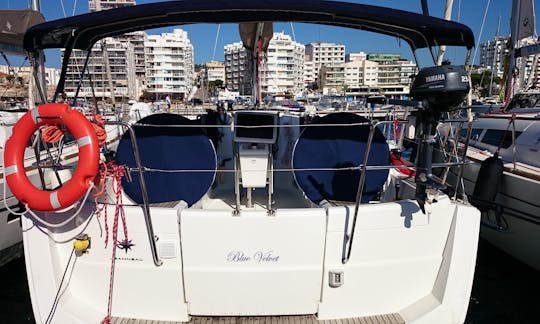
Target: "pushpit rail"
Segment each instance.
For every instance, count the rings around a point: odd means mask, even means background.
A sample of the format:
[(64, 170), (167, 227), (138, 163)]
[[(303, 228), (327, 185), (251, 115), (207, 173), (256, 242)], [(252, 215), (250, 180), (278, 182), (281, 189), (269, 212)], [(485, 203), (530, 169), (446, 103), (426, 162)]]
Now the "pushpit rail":
[(139, 175), (139, 179), (141, 190), (143, 202), (143, 212), (146, 225), (147, 229), (147, 233), (150, 245), (152, 255), (155, 266), (160, 266), (164, 263), (159, 257), (157, 250), (156, 239), (153, 228), (150, 212), (150, 208), (147, 189), (143, 175), (143, 168), (141, 163), (140, 156), (137, 144), (136, 139), (135, 133), (132, 127), (129, 123), (122, 121), (105, 121), (105, 124), (114, 125), (118, 125), (126, 128), (129, 133), (136, 165), (136, 168)]
[[(366, 172), (371, 170), (392, 169), (415, 167), (413, 164), (403, 165), (368, 166), (369, 156), (375, 132), (378, 126), (397, 123), (393, 120), (387, 120), (385, 121), (375, 121), (370, 123), (370, 130), (368, 136), (367, 147), (362, 165), (357, 166), (361, 171), (356, 198), (352, 224), (350, 232), (344, 233), (344, 240), (342, 258), (342, 263), (345, 264), (349, 261), (351, 254), (359, 208), (366, 176)], [(135, 133), (131, 124), (121, 121), (106, 121), (105, 124), (118, 125), (127, 129), (131, 138), (132, 146), (136, 167), (139, 177), (143, 203), (143, 211), (147, 229), (147, 233), (155, 266), (161, 266), (163, 262), (159, 257), (157, 250), (156, 240), (151, 219), (150, 211), (150, 207), (146, 185), (144, 180), (143, 173), (149, 170), (142, 166)], [(464, 164), (463, 160), (454, 162), (434, 163), (432, 167), (441, 167), (460, 166), (461, 169)], [(188, 127), (207, 127), (212, 125), (194, 125)], [(398, 120), (397, 122), (401, 124), (406, 124), (407, 120)], [(309, 124), (301, 126), (327, 126), (329, 125), (312, 125)], [(165, 125), (147, 125), (154, 127), (162, 127)], [(168, 170), (170, 172), (182, 172), (182, 170)], [(181, 126), (173, 125), (179, 127), (186, 127), (186, 124)], [(272, 171), (282, 171), (277, 168)], [(342, 123), (338, 126), (344, 126)], [(277, 127), (283, 127), (278, 124)], [(200, 172), (205, 170), (196, 170)], [(224, 127), (230, 127), (229, 125)], [(189, 170), (183, 170), (185, 172)]]

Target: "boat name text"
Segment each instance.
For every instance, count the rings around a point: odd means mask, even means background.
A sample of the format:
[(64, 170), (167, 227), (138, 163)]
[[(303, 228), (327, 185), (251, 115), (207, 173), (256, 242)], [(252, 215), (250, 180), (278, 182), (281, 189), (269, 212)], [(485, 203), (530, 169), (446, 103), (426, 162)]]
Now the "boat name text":
[(279, 255), (275, 255), (273, 250), (265, 251), (259, 250), (252, 253), (248, 253), (244, 251), (232, 251), (228, 253), (226, 258), (228, 262), (242, 263), (251, 262), (258, 263), (262, 263), (279, 262)]

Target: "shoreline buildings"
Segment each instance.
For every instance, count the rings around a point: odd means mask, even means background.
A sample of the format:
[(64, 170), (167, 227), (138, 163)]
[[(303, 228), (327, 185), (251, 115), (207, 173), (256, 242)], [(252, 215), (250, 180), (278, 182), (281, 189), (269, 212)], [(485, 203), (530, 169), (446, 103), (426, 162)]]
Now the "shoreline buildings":
[[(135, 32), (112, 38), (107, 38), (93, 46), (89, 59), (86, 76), (82, 81), (78, 97), (89, 98), (95, 96), (99, 99), (110, 101), (119, 101), (127, 99), (138, 99), (145, 91), (150, 93), (157, 101), (168, 96), (172, 98), (182, 99), (188, 95), (193, 85), (194, 57), (193, 47), (185, 31), (177, 29), (170, 33), (164, 33), (160, 35), (148, 35), (144, 32)], [(83, 68), (88, 53), (80, 50), (74, 50), (69, 62), (66, 78), (65, 91), (68, 96), (73, 96), (79, 85), (80, 72)], [(89, 11), (107, 10), (113, 8), (135, 5), (135, 0), (89, 0)], [(92, 80), (87, 77), (91, 74)]]
[[(416, 65), (410, 61), (402, 59), (399, 54), (355, 53), (346, 53), (346, 46), (341, 44), (320, 42), (302, 45), (283, 33), (274, 33), (261, 67), (261, 89), (264, 96), (293, 96), (316, 92), (331, 94), (345, 94), (357, 96), (380, 95), (403, 96), (408, 94), (412, 74), (416, 73)], [(170, 33), (163, 33), (159, 35), (148, 35), (143, 32), (131, 33), (118, 37), (106, 39), (94, 45), (88, 61), (88, 70), (81, 84), (78, 96), (89, 98), (93, 96), (109, 101), (113, 100), (139, 99), (145, 91), (154, 100), (163, 100), (166, 96), (178, 100), (189, 98), (194, 87), (194, 49), (186, 31), (177, 29)], [(252, 54), (244, 48), (241, 42), (224, 45), (224, 62), (206, 62), (204, 81), (223, 80), (228, 91), (250, 96), (253, 92), (253, 65)], [(85, 64), (87, 52), (75, 51), (69, 61), (65, 89), (67, 96), (73, 96), (79, 85), (80, 72)], [(133, 5), (135, 0), (89, 0), (89, 11), (95, 11)]]
[(171, 99), (182, 100), (188, 96), (194, 83), (193, 77), (194, 65), (193, 47), (188, 37), (187, 32), (180, 29), (174, 29), (173, 33), (163, 33), (160, 35), (150, 35), (145, 38), (146, 74), (146, 89), (149, 93), (153, 94), (156, 100), (164, 99), (169, 95)]
[[(496, 36), (491, 40), (480, 44), (480, 58), (478, 70), (479, 73), (488, 70), (493, 72), (496, 77), (503, 78), (505, 71), (505, 59), (509, 54), (509, 37), (501, 36)], [(520, 88), (527, 89), (531, 87), (538, 88), (540, 87), (540, 64), (538, 64), (538, 58), (535, 59), (535, 55), (517, 58), (516, 65), (519, 71), (519, 77)], [(538, 43), (537, 38), (533, 37), (521, 39), (519, 47)]]
[[(263, 96), (272, 95), (293, 95), (301, 92), (304, 88), (304, 45), (293, 41), (290, 36), (283, 33), (274, 33), (267, 50), (265, 63), (261, 67), (261, 89)], [(224, 47), (225, 68), (226, 78), (226, 89), (233, 92), (239, 92), (240, 95), (253, 95), (253, 89), (252, 83), (253, 73), (253, 55), (243, 46), (242, 42), (235, 42)]]

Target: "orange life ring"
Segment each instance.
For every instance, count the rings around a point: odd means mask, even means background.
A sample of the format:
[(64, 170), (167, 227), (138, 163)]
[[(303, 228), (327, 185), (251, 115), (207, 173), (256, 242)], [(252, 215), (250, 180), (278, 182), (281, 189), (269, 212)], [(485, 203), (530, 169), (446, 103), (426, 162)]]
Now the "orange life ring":
[[(14, 196), (23, 204), (32, 209), (43, 211), (53, 211), (65, 208), (72, 205), (85, 194), (98, 171), (99, 161), (99, 146), (95, 131), (89, 120), (77, 110), (73, 109), (67, 104), (52, 103), (41, 105), (22, 116), (13, 128), (12, 135), (6, 143), (4, 151), (4, 161), (5, 169), (4, 176)], [(36, 130), (45, 125), (61, 125), (65, 125), (70, 133), (74, 136), (78, 143), (79, 155), (77, 167), (71, 179), (61, 187), (53, 191), (47, 191), (36, 188), (29, 180), (26, 174), (24, 163), (24, 152), (28, 142)]]

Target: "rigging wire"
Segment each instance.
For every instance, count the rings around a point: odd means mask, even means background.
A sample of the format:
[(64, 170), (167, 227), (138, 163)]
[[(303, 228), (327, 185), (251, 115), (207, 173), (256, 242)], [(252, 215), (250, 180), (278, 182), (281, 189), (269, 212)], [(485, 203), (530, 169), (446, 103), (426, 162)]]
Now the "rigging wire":
[(294, 23), (290, 22), (291, 29), (293, 38), (293, 41), (296, 42), (296, 38), (294, 29), (293, 24)]
[[(71, 261), (73, 257), (74, 254), (75, 256), (75, 248), (73, 247), (69, 258), (63, 273), (60, 283), (53, 301), (53, 303), (50, 310), (45, 322), (47, 324), (51, 323), (52, 321), (61, 296), (60, 295), (64, 281), (70, 267)], [(73, 263), (72, 271), (73, 269), (75, 264), (75, 260)]]
[(491, 0), (488, 0), (487, 3), (484, 13), (480, 30), (480, 32), (477, 39), (477, 44), (476, 44), (472, 60), (472, 65), (474, 65), (478, 48), (480, 47), (480, 42), (482, 35), (485, 22), (490, 4)]
[(72, 12), (72, 16), (74, 16), (76, 11), (77, 4), (77, 0), (74, 0), (74, 3)]
[(215, 57), (216, 49), (219, 36), (221, 24), (218, 24), (218, 27), (215, 40), (214, 45), (212, 57), (212, 61), (214, 61)]
[(65, 18), (67, 17), (64, 4), (63, 0), (60, 0), (62, 10), (64, 18)]
[[(458, 4), (457, 17), (457, 22), (460, 23), (461, 13), (461, 0), (458, 0)], [(454, 47), (454, 54), (453, 61), (455, 62), (457, 59), (457, 48)]]

